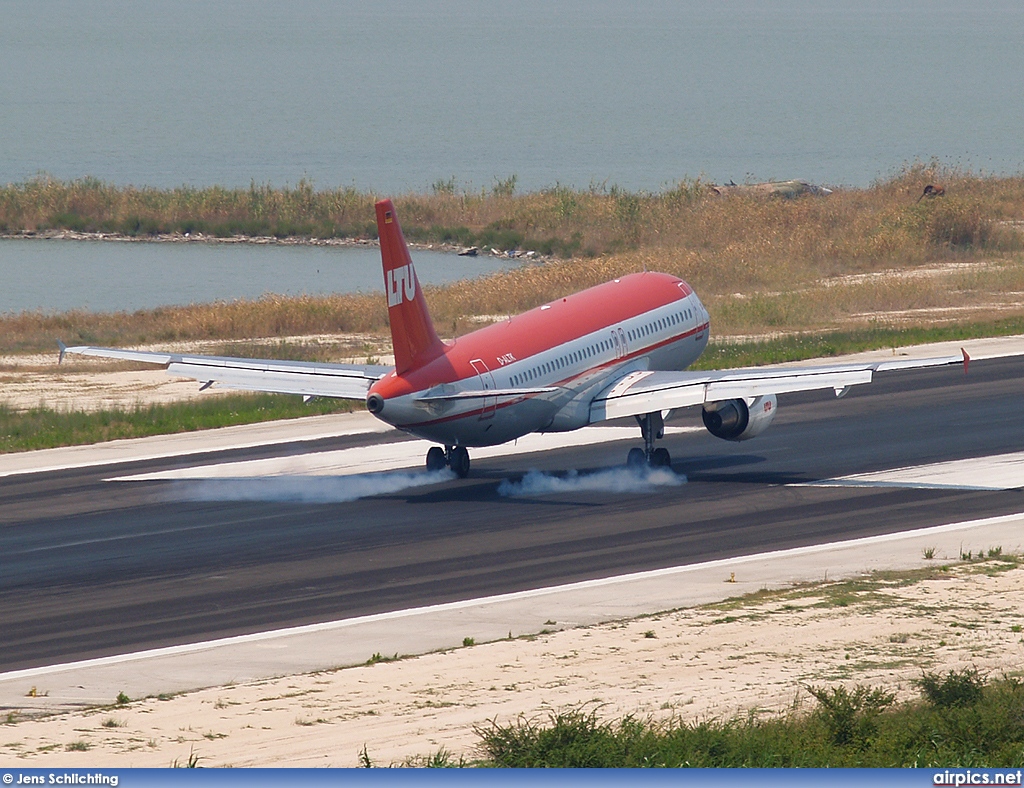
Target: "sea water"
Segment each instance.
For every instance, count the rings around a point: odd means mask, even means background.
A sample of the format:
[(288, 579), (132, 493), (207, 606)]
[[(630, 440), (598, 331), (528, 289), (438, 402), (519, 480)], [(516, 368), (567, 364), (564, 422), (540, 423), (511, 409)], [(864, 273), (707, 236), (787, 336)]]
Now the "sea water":
[(91, 176), (116, 183), (155, 186), (293, 184), (305, 177), (319, 187), (351, 186), (391, 194), (454, 179), (459, 188), (488, 189), (514, 175), (520, 191), (566, 185), (658, 190), (685, 177), (727, 181), (803, 178), (828, 185), (864, 185), (918, 159), (1002, 174), (1023, 169), (1024, 4), (1017, 0), (605, 0), (399, 0), (373, 4), (351, 0), (179, 0), (138, 4), (129, 0), (0, 0), (0, 182), (19, 182), (43, 171), (63, 180)]
[[(259, 298), (268, 294), (299, 295), (383, 291), (383, 279), (379, 249), (373, 246), (325, 246), (89, 241), (53, 239), (7, 240), (0, 241), (0, 314), (36, 310), (59, 312), (77, 309), (104, 312), (129, 311), (159, 306)], [(440, 284), (493, 272), (518, 264), (518, 260), (484, 254), (475, 258), (431, 250), (412, 250), (419, 280), (425, 285)]]

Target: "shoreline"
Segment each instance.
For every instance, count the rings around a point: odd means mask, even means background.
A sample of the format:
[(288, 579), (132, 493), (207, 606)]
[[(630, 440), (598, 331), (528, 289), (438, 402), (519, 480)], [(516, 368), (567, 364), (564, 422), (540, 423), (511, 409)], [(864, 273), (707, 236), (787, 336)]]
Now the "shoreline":
[[(342, 237), (324, 238), (305, 236), (289, 236), (285, 237), (236, 235), (224, 237), (201, 233), (163, 233), (140, 236), (125, 235), (121, 233), (87, 232), (54, 229), (41, 231), (25, 231), (17, 233), (0, 233), (0, 241), (19, 240), (99, 241), (121, 243), (147, 243), (224, 244), (335, 247), (379, 247), (379, 241), (375, 239)], [(492, 247), (488, 250), (446, 243), (423, 243), (406, 240), (411, 250), (443, 252), (464, 256), (490, 256), (528, 259), (533, 262), (549, 262), (562, 260), (554, 256), (543, 255), (533, 250), (522, 250), (516, 249), (500, 250)]]
[[(200, 233), (164, 233), (133, 236), (120, 233), (86, 232), (53, 229), (40, 231), (26, 231), (0, 234), (0, 240), (57, 240), (141, 243), (191, 243), (313, 246), (337, 246), (346, 247), (369, 246), (379, 247), (379, 242), (375, 239), (349, 238), (325, 238), (294, 236), (287, 237), (234, 235), (225, 237)], [(409, 243), (410, 247), (425, 249), (450, 249), (454, 251), (460, 247), (444, 244), (419, 244)]]

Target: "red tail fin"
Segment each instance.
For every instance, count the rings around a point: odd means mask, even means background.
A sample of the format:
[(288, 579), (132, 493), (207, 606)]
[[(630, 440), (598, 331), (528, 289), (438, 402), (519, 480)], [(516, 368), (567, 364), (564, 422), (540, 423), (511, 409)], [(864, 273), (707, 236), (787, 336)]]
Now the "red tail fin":
[(443, 352), (443, 346), (435, 331), (391, 200), (383, 200), (376, 203), (376, 212), (389, 317), (396, 362), (396, 370), (399, 374), (434, 359)]

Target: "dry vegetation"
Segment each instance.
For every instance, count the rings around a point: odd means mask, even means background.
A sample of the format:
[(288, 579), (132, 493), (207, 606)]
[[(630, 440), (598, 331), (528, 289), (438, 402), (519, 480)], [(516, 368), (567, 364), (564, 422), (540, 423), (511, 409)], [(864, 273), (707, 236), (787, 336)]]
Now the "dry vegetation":
[[(688, 182), (660, 194), (629, 193), (616, 188), (575, 191), (559, 187), (517, 196), (511, 180), (484, 194), (460, 194), (452, 184), (438, 183), (432, 195), (405, 195), (395, 199), (409, 239), (539, 250), (562, 258), (524, 266), (514, 272), (427, 290), (431, 308), (442, 334), (458, 334), (478, 326), (470, 316), (513, 313), (631, 271), (660, 270), (679, 275), (694, 285), (711, 311), (715, 334), (759, 334), (793, 331), (817, 331), (863, 325), (921, 325), (953, 320), (983, 322), (1024, 313), (1024, 176), (994, 178), (918, 165), (867, 189), (840, 189), (825, 198), (769, 199), (752, 196), (718, 196), (701, 182)], [(0, 229), (14, 235), (58, 228), (139, 235), (189, 232), (316, 237), (372, 237), (373, 195), (348, 190), (316, 191), (306, 182), (293, 189), (121, 189), (88, 179), (71, 183), (37, 180), (0, 189)], [(49, 349), (58, 335), (68, 341), (123, 344), (158, 341), (350, 332), (385, 333), (386, 312), (378, 296), (354, 296), (280, 298), (151, 310), (117, 315), (28, 313), (0, 318), (1, 352)], [(917, 201), (927, 183), (942, 183), (945, 197)]]

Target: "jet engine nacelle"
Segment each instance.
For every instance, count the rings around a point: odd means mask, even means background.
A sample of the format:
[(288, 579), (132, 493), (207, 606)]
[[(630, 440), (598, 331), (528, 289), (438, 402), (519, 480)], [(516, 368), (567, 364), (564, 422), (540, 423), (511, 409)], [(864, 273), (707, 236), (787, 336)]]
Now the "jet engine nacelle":
[(762, 433), (773, 421), (777, 408), (776, 396), (773, 394), (754, 398), (751, 402), (741, 399), (737, 399), (711, 403), (703, 407), (702, 416), (704, 425), (713, 436), (726, 440), (739, 441), (751, 439)]

